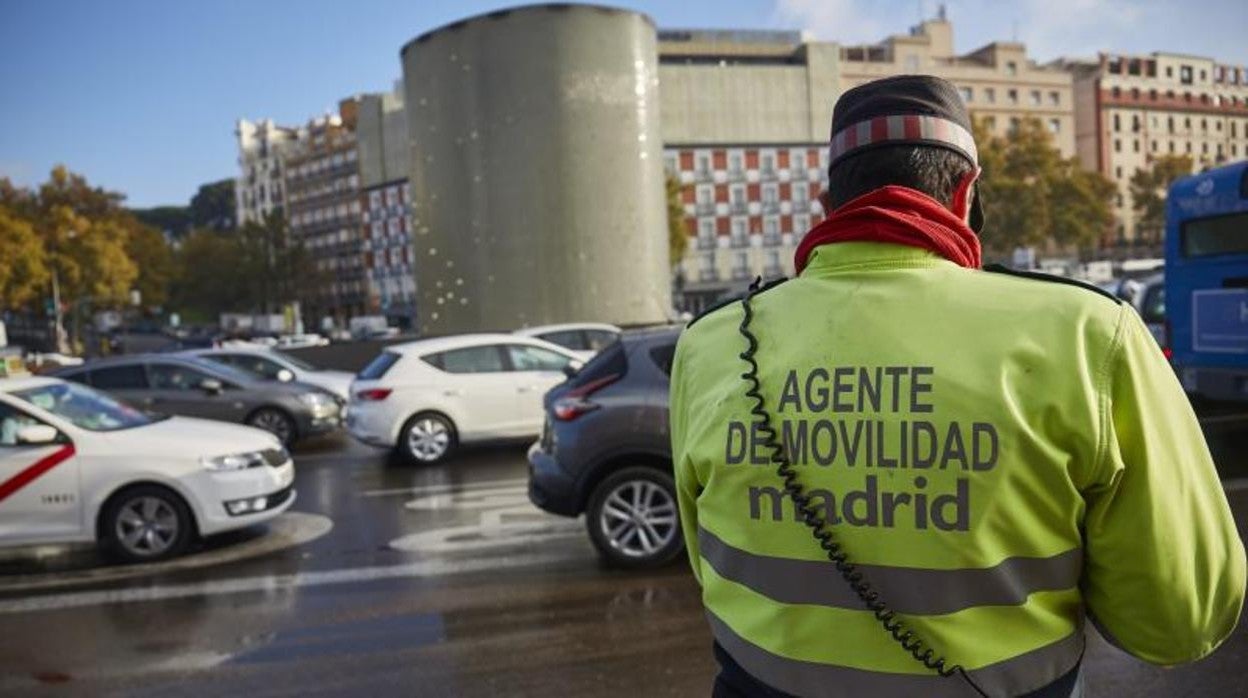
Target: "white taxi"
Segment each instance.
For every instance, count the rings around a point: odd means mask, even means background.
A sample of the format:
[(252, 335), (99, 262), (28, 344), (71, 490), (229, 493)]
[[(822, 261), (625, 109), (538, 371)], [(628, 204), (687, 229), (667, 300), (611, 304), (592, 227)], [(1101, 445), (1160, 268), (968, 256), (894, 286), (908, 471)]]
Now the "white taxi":
[(49, 377), (0, 378), (0, 546), (97, 542), (110, 554), (130, 562), (164, 559), (181, 553), (194, 538), (250, 526), (273, 518), (289, 508), (295, 499), (293, 463), (275, 436), (255, 428), (190, 418), (151, 416), (86, 386)]

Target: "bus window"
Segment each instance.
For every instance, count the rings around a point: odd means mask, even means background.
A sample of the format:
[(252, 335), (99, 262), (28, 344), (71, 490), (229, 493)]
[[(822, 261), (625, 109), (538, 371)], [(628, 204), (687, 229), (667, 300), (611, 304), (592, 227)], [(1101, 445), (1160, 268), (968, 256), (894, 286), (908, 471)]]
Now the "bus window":
[(1182, 224), (1181, 232), (1182, 252), (1184, 257), (1200, 257), (1226, 255), (1241, 255), (1248, 254), (1248, 211), (1229, 215), (1192, 220)]

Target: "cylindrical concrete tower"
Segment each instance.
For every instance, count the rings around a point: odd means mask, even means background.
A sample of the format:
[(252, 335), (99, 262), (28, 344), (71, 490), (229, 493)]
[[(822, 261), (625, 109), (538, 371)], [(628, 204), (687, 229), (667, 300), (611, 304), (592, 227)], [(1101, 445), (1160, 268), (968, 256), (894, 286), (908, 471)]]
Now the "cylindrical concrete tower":
[(585, 5), (537, 5), (496, 12), (451, 24), (418, 37), (402, 49), (411, 161), (410, 173), (419, 327), (426, 334), (515, 329), (521, 326), (570, 321), (599, 321), (634, 324), (663, 321), (671, 308), (662, 148), (659, 119), (656, 31), (649, 17), (629, 11)]

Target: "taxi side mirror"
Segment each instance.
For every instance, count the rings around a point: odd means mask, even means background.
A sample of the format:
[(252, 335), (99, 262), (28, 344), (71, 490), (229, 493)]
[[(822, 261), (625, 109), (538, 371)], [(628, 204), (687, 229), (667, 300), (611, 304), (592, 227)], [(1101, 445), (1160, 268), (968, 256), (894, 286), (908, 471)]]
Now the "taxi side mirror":
[(28, 425), (18, 428), (16, 435), (16, 442), (21, 445), (40, 445), (49, 444), (55, 442), (59, 433), (54, 427), (46, 425), (39, 424), (35, 425)]

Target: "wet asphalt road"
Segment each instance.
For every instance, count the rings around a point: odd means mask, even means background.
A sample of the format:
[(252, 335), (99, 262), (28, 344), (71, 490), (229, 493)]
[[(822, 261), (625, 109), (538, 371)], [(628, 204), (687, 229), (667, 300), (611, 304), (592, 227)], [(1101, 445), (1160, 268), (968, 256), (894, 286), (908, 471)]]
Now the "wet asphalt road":
[[(292, 521), (292, 542), (282, 549), (240, 553), (265, 543), (273, 534), (254, 530), (210, 542), (207, 549), (157, 572), (108, 581), (75, 581), (72, 575), (97, 562), (89, 551), (33, 561), (28, 558), (0, 559), (0, 696), (497, 696), (618, 696), (707, 695), (714, 670), (696, 586), (682, 562), (655, 573), (625, 573), (602, 568), (587, 541), (581, 522), (543, 515), (526, 502), (524, 446), (476, 449), (441, 467), (417, 468), (393, 464), (381, 453), (341, 438), (308, 444), (296, 453), (298, 501), (292, 510), (308, 515)], [(1224, 647), (1203, 663), (1169, 671), (1146, 666), (1110, 648), (1093, 635), (1086, 659), (1090, 696), (1247, 696), (1248, 630), (1243, 623)], [(1223, 472), (1242, 535), (1248, 534), (1248, 485), (1248, 437), (1248, 413), (1202, 407), (1212, 448)], [(68, 577), (69, 586), (40, 587)]]

